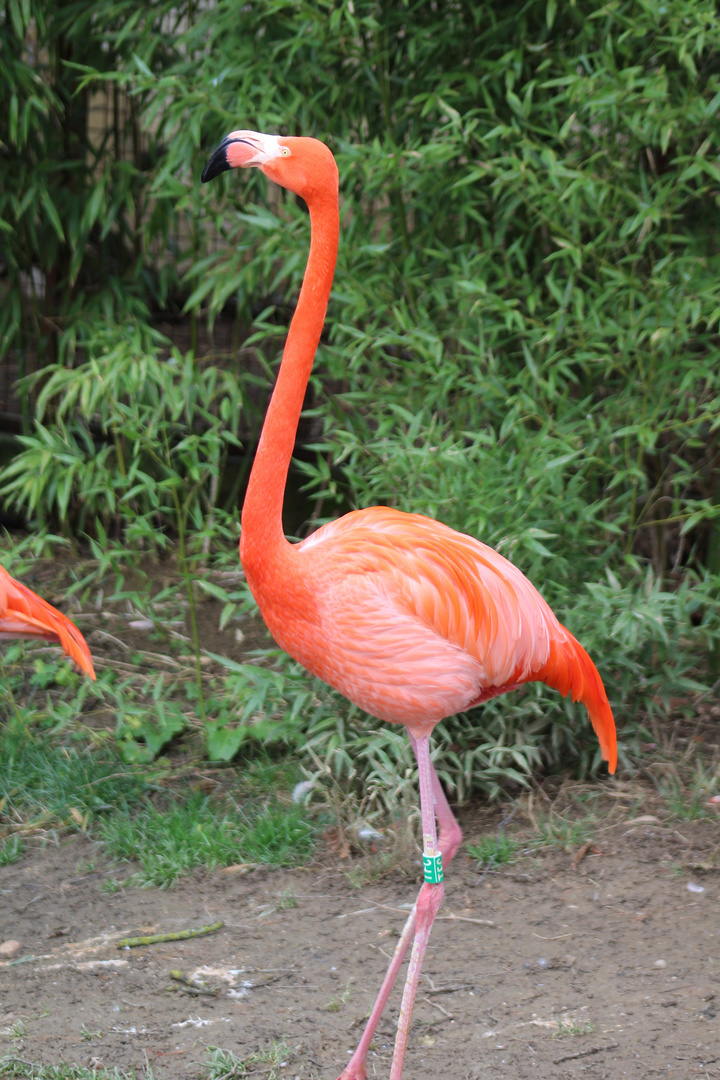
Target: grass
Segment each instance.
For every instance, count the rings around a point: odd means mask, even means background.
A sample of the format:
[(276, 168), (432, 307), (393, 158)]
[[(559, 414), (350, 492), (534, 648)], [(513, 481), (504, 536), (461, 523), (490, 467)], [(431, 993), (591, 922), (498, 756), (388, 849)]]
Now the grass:
[(535, 840), (538, 847), (558, 847), (564, 850), (568, 850), (586, 843), (592, 836), (594, 827), (598, 824), (596, 818), (592, 815), (575, 820), (569, 820), (558, 817), (551, 817), (539, 823), (539, 830)]
[[(166, 769), (127, 765), (110, 745), (89, 743), (86, 735), (63, 732), (61, 738), (51, 736), (41, 725), (31, 726), (14, 717), (0, 733), (0, 819), (23, 825), (23, 832), (80, 830), (101, 841), (110, 857), (139, 864), (139, 869), (122, 884), (170, 886), (181, 875), (200, 867), (214, 868), (240, 862), (293, 866), (306, 862), (314, 851), (318, 828), (306, 809), (280, 801), (274, 792), (292, 789), (298, 767), (286, 759), (276, 764), (262, 754), (239, 778), (237, 790), (223, 798), (202, 794), (181, 781), (171, 788), (161, 781)], [(17, 834), (0, 839), (0, 866), (17, 861), (27, 848), (21, 836)], [(102, 887), (111, 893), (123, 885), (113, 876)]]
[(22, 840), (19, 836), (15, 835), (4, 838), (0, 843), (0, 866), (4, 866), (12, 864), (22, 858), (25, 849)]
[[(265, 1080), (277, 1080), (282, 1074), (282, 1070), (290, 1061), (293, 1055), (283, 1039), (272, 1043), (269, 1047), (251, 1054), (244, 1058), (239, 1058), (230, 1051), (217, 1048), (211, 1049), (202, 1067), (207, 1080), (238, 1080), (261, 1069)], [(135, 1071), (124, 1072), (118, 1069), (99, 1069), (67, 1064), (48, 1066), (26, 1061), (14, 1056), (0, 1057), (0, 1080), (137, 1080)], [(153, 1080), (155, 1073), (147, 1065), (143, 1072), (144, 1080)], [(83, 1029), (83, 1038), (90, 1038), (101, 1033), (87, 1032)]]
[(700, 759), (693, 761), (690, 769), (680, 770), (673, 764), (668, 768), (667, 774), (656, 781), (658, 791), (670, 816), (679, 821), (693, 821), (717, 817), (717, 809), (710, 802), (711, 797), (720, 793), (720, 764), (716, 756), (710, 761)]
[(11, 721), (0, 735), (0, 809), (9, 816), (26, 821), (32, 825), (50, 824), (54, 826), (89, 820), (104, 813), (133, 805), (150, 786), (147, 776), (125, 765), (111, 748), (93, 746), (70, 736), (61, 740), (52, 740), (42, 728)]
[(249, 1055), (241, 1059), (229, 1051), (218, 1048), (213, 1049), (205, 1065), (208, 1073), (208, 1080), (231, 1080), (244, 1077), (257, 1071), (261, 1066), (265, 1080), (278, 1080), (282, 1070), (292, 1058), (292, 1054), (284, 1040), (275, 1041), (267, 1048)]
[(558, 848), (567, 851), (580, 847), (592, 838), (598, 826), (600, 808), (597, 804), (596, 791), (572, 784), (561, 787), (554, 799), (540, 815), (532, 809), (532, 795), (529, 799), (521, 798), (508, 817), (513, 818), (517, 810), (525, 813), (532, 827), (531, 831), (520, 828), (513, 834), (508, 833), (504, 827), (498, 827), (495, 834), (482, 837), (477, 843), (467, 847), (468, 854), (477, 860), (480, 870), (493, 870), (501, 866), (511, 864), (523, 856), (536, 853), (544, 849)]
[(594, 816), (573, 821), (549, 818), (538, 823), (535, 833), (530, 836), (510, 836), (503, 832), (493, 836), (483, 837), (477, 844), (467, 846), (468, 854), (477, 860), (480, 870), (493, 870), (501, 866), (511, 864), (523, 855), (549, 848), (558, 848), (568, 851), (585, 843), (592, 837), (596, 820)]
[(557, 1029), (552, 1038), (564, 1038), (584, 1035), (592, 1033), (595, 1029), (595, 1025), (590, 1021), (577, 1021), (573, 1020), (565, 1021), (556, 1018), (557, 1025)]
[(498, 866), (509, 864), (514, 861), (521, 846), (521, 841), (504, 833), (500, 833), (495, 836), (484, 837), (476, 845), (468, 846), (467, 850), (470, 855), (477, 860), (481, 868), (488, 868), (492, 869)]
[[(47, 1066), (22, 1060), (15, 1057), (9, 1056), (0, 1059), (0, 1080), (135, 1080), (136, 1075), (134, 1071), (124, 1072), (118, 1069), (100, 1069), (64, 1064), (53, 1066)], [(154, 1074), (151, 1068), (144, 1071), (144, 1080), (153, 1080)]]
[(224, 807), (215, 800), (199, 793), (179, 793), (179, 800), (159, 810), (149, 802), (142, 807), (116, 813), (100, 823), (97, 834), (109, 854), (115, 858), (140, 863), (140, 869), (130, 878), (130, 883), (145, 886), (169, 887), (181, 876), (199, 867), (217, 868), (241, 862), (262, 863), (288, 867), (301, 864), (310, 858), (314, 850), (317, 829), (298, 807), (284, 805), (270, 800), (241, 809)]

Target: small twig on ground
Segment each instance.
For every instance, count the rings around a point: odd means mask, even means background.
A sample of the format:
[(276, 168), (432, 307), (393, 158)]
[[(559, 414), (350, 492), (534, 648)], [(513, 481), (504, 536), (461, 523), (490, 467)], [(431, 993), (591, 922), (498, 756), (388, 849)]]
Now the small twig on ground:
[(198, 928), (175, 932), (155, 934), (121, 939), (117, 943), (117, 948), (130, 948), (166, 942), (189, 939), (215, 932), (223, 927), (224, 923), (221, 921)]
[(614, 1043), (590, 1048), (570, 1054), (567, 1054), (553, 1060), (553, 1064), (558, 1064), (566, 1061), (578, 1059), (598, 1053), (605, 1052), (617, 1048), (619, 1044), (615, 1041)]
[(476, 984), (453, 984), (451, 985), (437, 987), (433, 985), (430, 986), (427, 991), (428, 994), (446, 994), (458, 992), (466, 990), (472, 990)]
[(450, 914), (436, 916), (436, 919), (442, 919), (454, 921), (463, 921), (489, 927), (495, 927), (496, 923), (490, 920), (457, 915), (453, 913), (448, 913)]
[(426, 1003), (437, 1009), (447, 1018), (454, 1021), (454, 1016), (446, 1010), (438, 1003), (431, 1000), (426, 996), (424, 999)]

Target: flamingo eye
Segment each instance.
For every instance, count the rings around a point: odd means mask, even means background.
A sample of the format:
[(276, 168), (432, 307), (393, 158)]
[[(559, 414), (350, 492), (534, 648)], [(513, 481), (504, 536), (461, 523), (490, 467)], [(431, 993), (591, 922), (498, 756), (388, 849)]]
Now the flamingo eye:
[(286, 147), (282, 147), (281, 150), (281, 156), (286, 157), (290, 156), (290, 149)]

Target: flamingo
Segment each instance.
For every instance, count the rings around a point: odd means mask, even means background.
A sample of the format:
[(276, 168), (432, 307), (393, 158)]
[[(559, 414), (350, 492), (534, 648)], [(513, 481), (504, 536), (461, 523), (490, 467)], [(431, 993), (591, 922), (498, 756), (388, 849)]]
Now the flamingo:
[(211, 155), (202, 173), (203, 183), (232, 168), (253, 168), (306, 201), (310, 217), (310, 250), (302, 284), (252, 468), (242, 512), (240, 557), (250, 590), (274, 639), (286, 652), (373, 717), (406, 726), (417, 759), (423, 841), (424, 882), (403, 931), (361, 1040), (339, 1080), (364, 1080), (370, 1042), (411, 940), (412, 950), (402, 999), (390, 1077), (400, 1080), (416, 990), (432, 924), (443, 897), (443, 871), (456, 852), (462, 836), (430, 759), (430, 735), (438, 721), (534, 680), (584, 703), (611, 774), (616, 769), (617, 751), (614, 718), (598, 670), (577, 640), (564, 628), (533, 586), (515, 566), (489, 547), (430, 518), (380, 506), (349, 512), (295, 545), (285, 538), (282, 522), (283, 497), (304, 396), (324, 322), (335, 269), (339, 233), (338, 170), (332, 152), (319, 140), (238, 130), (230, 133)]
[(0, 565), (0, 638), (40, 638), (60, 645), (71, 660), (92, 679), (96, 678), (89, 648), (82, 634), (72, 621), (24, 585), (12, 578), (6, 569)]

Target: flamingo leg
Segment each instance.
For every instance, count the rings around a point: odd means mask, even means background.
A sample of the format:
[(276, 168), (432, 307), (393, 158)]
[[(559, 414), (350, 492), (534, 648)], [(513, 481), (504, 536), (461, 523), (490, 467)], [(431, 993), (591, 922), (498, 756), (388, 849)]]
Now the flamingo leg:
[[(426, 880), (421, 887), (416, 904), (416, 926), (411, 956), (402, 999), (390, 1076), (390, 1080), (401, 1080), (402, 1070), (409, 1032), (411, 1015), (422, 965), (433, 923), (444, 896), (444, 882), (431, 883)], [(414, 748), (418, 764), (424, 858), (438, 854), (432, 779), (433, 770), (429, 750), (429, 737), (424, 737), (416, 740)]]
[[(415, 938), (418, 904), (413, 907), (403, 929), (361, 1039), (355, 1052), (339, 1080), (365, 1080), (367, 1055), (379, 1021), (401, 967), (410, 942)], [(448, 865), (456, 853), (462, 838), (461, 830), (448, 802), (428, 752), (427, 759), (429, 766), (434, 811), (439, 827), (437, 846), (442, 853), (444, 868)], [(418, 759), (417, 740), (409, 734), (413, 750)]]

